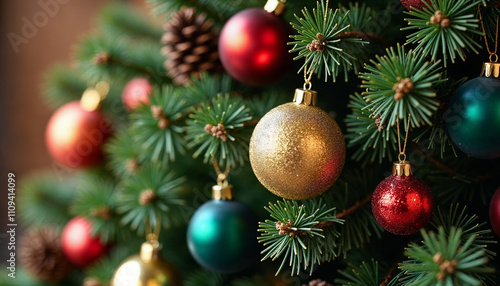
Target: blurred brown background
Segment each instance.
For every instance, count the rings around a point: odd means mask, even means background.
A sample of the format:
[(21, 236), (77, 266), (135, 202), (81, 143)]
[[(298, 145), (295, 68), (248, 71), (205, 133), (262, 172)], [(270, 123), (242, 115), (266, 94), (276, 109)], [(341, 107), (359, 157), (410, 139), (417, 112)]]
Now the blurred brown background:
[[(7, 190), (7, 175), (10, 171), (16, 174), (17, 186), (24, 175), (36, 170), (50, 168), (51, 161), (45, 147), (44, 137), (45, 127), (52, 111), (45, 106), (41, 97), (41, 86), (44, 74), (53, 63), (60, 62), (69, 62), (72, 52), (80, 37), (90, 31), (95, 25), (95, 18), (101, 7), (111, 1), (95, 0), (10, 0), (0, 2), (0, 34), (2, 38), (0, 49), (0, 185), (4, 187), (0, 188), (0, 258), (5, 252), (5, 229), (7, 214), (6, 206)], [(139, 6), (144, 6), (143, 0), (132, 1)], [(0, 264), (6, 261), (2, 257)]]

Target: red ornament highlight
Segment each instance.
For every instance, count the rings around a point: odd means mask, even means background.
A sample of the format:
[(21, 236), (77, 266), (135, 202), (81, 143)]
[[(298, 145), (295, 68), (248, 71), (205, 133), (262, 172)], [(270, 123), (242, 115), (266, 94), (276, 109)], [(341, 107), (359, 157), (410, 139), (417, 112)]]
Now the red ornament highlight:
[(293, 62), (292, 57), (288, 51), (287, 43), (290, 32), (289, 26), (279, 17), (260, 8), (252, 8), (241, 11), (230, 18), (224, 26), (220, 34), (219, 41), (219, 55), (223, 66), (230, 75), (237, 80), (248, 85), (257, 86), (264, 86), (269, 85), (277, 81), (291, 66)]
[(495, 192), (491, 200), (489, 208), (489, 213), (490, 223), (492, 228), (497, 235), (498, 236), (500, 236), (500, 188), (498, 188)]
[(46, 144), (49, 152), (54, 160), (70, 168), (79, 168), (86, 167), (98, 164), (102, 161), (103, 156), (101, 148), (104, 142), (112, 132), (111, 121), (103, 116), (99, 111), (88, 111), (82, 108), (79, 101), (73, 101), (62, 106), (54, 113), (47, 124), (46, 133)]
[(424, 2), (429, 2), (422, 0), (401, 0), (401, 2), (409, 11), (412, 8), (419, 10), (421, 10), (426, 6)]
[(91, 237), (91, 223), (82, 217), (75, 217), (67, 224), (62, 233), (62, 244), (63, 250), (68, 259), (75, 265), (81, 267), (85, 267), (94, 262), (107, 252), (108, 246), (100, 241), (99, 237)]
[(431, 218), (434, 206), (433, 197), (429, 188), (423, 181), (412, 175), (406, 176), (393, 175), (383, 180), (377, 187), (373, 194), (372, 203), (372, 212), (377, 222), (386, 230), (394, 234), (401, 235), (408, 235), (416, 232), (427, 224)]
[(134, 78), (126, 84), (123, 90), (122, 95), (122, 101), (125, 107), (130, 111), (132, 111), (139, 107), (142, 104), (149, 104), (150, 101), (149, 98), (153, 90), (153, 85), (145, 78)]

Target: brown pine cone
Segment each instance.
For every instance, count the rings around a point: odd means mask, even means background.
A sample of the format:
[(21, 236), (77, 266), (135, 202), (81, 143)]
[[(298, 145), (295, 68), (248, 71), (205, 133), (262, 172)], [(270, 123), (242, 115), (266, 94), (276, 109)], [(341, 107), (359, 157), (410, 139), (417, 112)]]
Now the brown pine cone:
[(203, 72), (216, 72), (222, 69), (220, 64), (217, 45), (218, 41), (219, 31), (213, 27), (213, 22), (207, 19), (205, 14), (196, 15), (196, 8), (182, 7), (179, 11), (173, 14), (171, 20), (164, 25), (165, 32), (162, 38), (162, 42), (165, 46), (162, 49), (162, 54), (167, 58), (164, 64), (167, 70), (167, 74), (171, 77), (176, 84), (185, 85), (191, 82), (191, 75), (199, 76)]
[(305, 285), (302, 286), (333, 286), (329, 283), (328, 283), (325, 281), (319, 279), (315, 279), (315, 280), (310, 281), (308, 285), (303, 284)]
[(47, 226), (37, 229), (27, 230), (20, 240), (19, 256), (20, 262), (30, 274), (40, 280), (48, 282), (56, 282), (61, 280), (67, 276), (72, 269), (71, 263), (67, 259), (63, 251), (60, 232), (55, 228), (51, 226)]

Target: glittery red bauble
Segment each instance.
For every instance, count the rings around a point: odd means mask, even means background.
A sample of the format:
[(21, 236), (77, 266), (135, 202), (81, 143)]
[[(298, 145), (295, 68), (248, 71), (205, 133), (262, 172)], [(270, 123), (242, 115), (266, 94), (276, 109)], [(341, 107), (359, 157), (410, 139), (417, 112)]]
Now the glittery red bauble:
[(429, 2), (422, 0), (401, 0), (401, 3), (409, 10), (411, 10), (410, 6), (411, 7), (418, 10), (422, 10), (422, 9), (427, 6), (423, 3), (425, 2), (429, 3)]
[(432, 216), (434, 203), (432, 194), (428, 186), (422, 181), (414, 176), (390, 176), (383, 180), (377, 187), (373, 194), (372, 203), (372, 211), (377, 222), (386, 230), (394, 234), (403, 235), (408, 235), (416, 232), (428, 223)]
[(122, 101), (125, 106), (128, 110), (132, 111), (139, 107), (142, 103), (147, 104), (149, 103), (149, 95), (153, 92), (153, 87), (149, 81), (145, 78), (134, 78), (126, 84), (123, 90), (122, 95)]
[(66, 104), (61, 107), (53, 114), (48, 123), (46, 130), (46, 144), (49, 152), (54, 160), (70, 168), (86, 167), (100, 163), (103, 157), (101, 148), (105, 139), (111, 134), (111, 121), (103, 116), (100, 111), (87, 111), (82, 108), (79, 101), (75, 101)]
[(108, 250), (108, 246), (100, 241), (99, 237), (91, 237), (91, 223), (85, 219), (80, 217), (75, 217), (67, 224), (62, 233), (62, 238), (61, 236), (63, 250), (68, 259), (75, 265), (81, 267), (87, 266), (101, 257)]
[(491, 200), (489, 210), (489, 216), (491, 225), (493, 229), (498, 236), (500, 236), (500, 188), (498, 188), (494, 194)]
[(293, 61), (291, 54), (288, 51), (287, 43), (290, 32), (289, 26), (279, 17), (272, 13), (267, 12), (261, 8), (250, 8), (242, 11), (236, 14), (227, 21), (220, 34), (218, 47), (221, 62), (226, 71), (234, 78), (243, 83), (254, 86), (264, 86), (272, 84), (276, 81), (290, 68)]

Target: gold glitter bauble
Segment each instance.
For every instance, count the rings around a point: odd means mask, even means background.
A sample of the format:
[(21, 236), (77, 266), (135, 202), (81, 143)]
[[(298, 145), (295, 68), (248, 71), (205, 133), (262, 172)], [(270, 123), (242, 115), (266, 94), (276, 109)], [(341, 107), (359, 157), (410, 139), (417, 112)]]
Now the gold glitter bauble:
[(111, 286), (180, 286), (182, 285), (180, 276), (175, 266), (160, 257), (160, 248), (158, 242), (146, 242), (142, 245), (140, 254), (131, 256), (121, 263), (113, 275), (111, 282)]
[(281, 105), (268, 112), (258, 123), (252, 135), (249, 150), (250, 161), (254, 172), (261, 184), (274, 194), (287, 199), (298, 200), (307, 199), (319, 195), (330, 187), (340, 175), (345, 161), (345, 144), (342, 132), (336, 122), (325, 112), (317, 107), (293, 102)]

